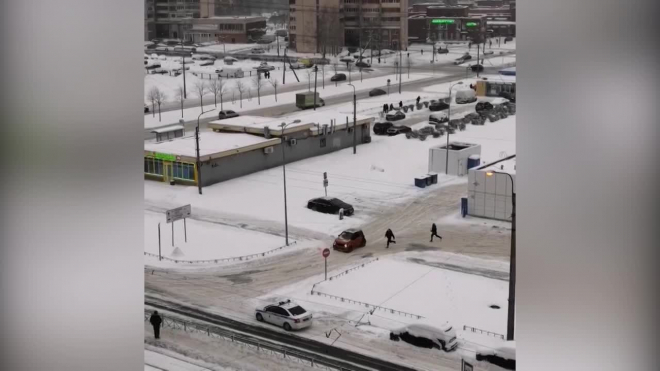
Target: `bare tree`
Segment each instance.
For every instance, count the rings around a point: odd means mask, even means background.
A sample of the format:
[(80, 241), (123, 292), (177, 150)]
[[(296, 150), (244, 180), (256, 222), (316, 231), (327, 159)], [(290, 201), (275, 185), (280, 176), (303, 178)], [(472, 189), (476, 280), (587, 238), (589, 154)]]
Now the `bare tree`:
[(176, 88), (175, 93), (175, 99), (180, 102), (181, 112), (181, 116), (183, 119), (183, 106), (185, 98), (185, 94), (184, 93), (185, 91), (183, 86), (181, 85), (180, 85)]
[(235, 86), (239, 93), (240, 104), (240, 108), (242, 108), (242, 97), (244, 92), (246, 91), (247, 87), (244, 82), (240, 80), (236, 80)]
[(152, 114), (154, 118), (155, 116), (155, 110), (156, 102), (159, 90), (155, 85), (154, 87), (153, 87), (149, 90), (147, 94), (147, 98), (150, 102), (152, 106)]
[(202, 80), (199, 80), (193, 84), (193, 91), (200, 99), (200, 107), (203, 112), (203, 96), (207, 93), (208, 89), (206, 82)]
[(156, 87), (155, 94), (155, 102), (158, 106), (159, 119), (159, 123), (161, 120), (161, 105), (166, 101), (167, 97), (167, 96), (164, 92), (157, 88)]
[(260, 106), (260, 91), (262, 87), (266, 84), (266, 81), (261, 78), (261, 74), (258, 72), (257, 71), (257, 76), (254, 77), (252, 82), (255, 87), (256, 87), (258, 95), (258, 103)]
[(411, 67), (414, 63), (412, 59), (409, 56), (407, 59), (408, 78), (410, 78), (410, 73)]
[(353, 68), (353, 65), (351, 63), (347, 63), (347, 70), (349, 74), (349, 83), (353, 82), (351, 80), (351, 72)]
[(267, 81), (271, 84), (270, 85), (274, 88), (275, 98), (276, 103), (277, 101), (277, 87), (279, 86), (279, 82), (276, 78), (272, 78)]
[(220, 78), (213, 80), (209, 83), (208, 88), (210, 92), (214, 95), (214, 102), (216, 108), (217, 106), (217, 97), (220, 96), (221, 98), (221, 111), (222, 109), (222, 96), (224, 92), (225, 82)]

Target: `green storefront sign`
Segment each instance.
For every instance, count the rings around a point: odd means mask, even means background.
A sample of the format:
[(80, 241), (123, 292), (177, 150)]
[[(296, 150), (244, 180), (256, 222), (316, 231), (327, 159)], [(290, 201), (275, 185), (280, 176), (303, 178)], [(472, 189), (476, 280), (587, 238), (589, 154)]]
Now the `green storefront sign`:
[(175, 155), (160, 153), (156, 153), (156, 151), (153, 155), (153, 156), (155, 159), (159, 159), (165, 161), (169, 161), (174, 162), (176, 161), (176, 157)]
[(468, 27), (476, 27), (478, 24), (475, 22), (467, 22), (466, 25)]
[(453, 19), (434, 19), (430, 22), (433, 24), (451, 24), (455, 23), (455, 20)]

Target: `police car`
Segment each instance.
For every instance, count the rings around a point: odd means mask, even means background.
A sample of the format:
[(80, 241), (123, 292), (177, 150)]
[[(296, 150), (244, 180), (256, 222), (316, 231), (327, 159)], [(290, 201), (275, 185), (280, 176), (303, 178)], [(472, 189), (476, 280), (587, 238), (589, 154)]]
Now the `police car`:
[(270, 323), (282, 328), (287, 331), (303, 329), (312, 325), (312, 314), (290, 300), (286, 300), (275, 304), (267, 305), (262, 308), (257, 308), (255, 316), (258, 321)]

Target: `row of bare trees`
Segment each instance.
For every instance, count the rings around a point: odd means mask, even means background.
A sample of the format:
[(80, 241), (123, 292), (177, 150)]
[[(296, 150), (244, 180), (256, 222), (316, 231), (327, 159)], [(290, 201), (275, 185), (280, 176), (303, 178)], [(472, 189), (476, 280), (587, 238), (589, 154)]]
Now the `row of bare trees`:
[[(203, 98), (210, 94), (214, 96), (214, 105), (217, 107), (219, 97), (220, 102), (220, 110), (223, 110), (224, 97), (227, 91), (228, 85), (226, 80), (220, 79), (216, 79), (211, 81), (199, 80), (192, 85), (192, 93), (200, 99), (200, 108), (203, 108)], [(157, 106), (158, 108), (159, 121), (161, 121), (161, 105), (167, 101), (168, 97), (160, 88), (153, 86), (147, 93), (147, 100), (151, 103), (153, 116), (155, 117)], [(260, 96), (262, 88), (268, 84), (273, 87), (275, 95), (275, 100), (277, 103), (277, 89), (279, 85), (279, 80), (272, 78), (265, 80), (259, 75), (252, 78), (251, 84), (257, 89), (258, 97), (258, 103), (260, 106)], [(236, 80), (234, 87), (239, 94), (240, 106), (242, 109), (242, 102), (244, 94), (250, 92), (250, 88), (248, 84), (241, 80)], [(185, 100), (184, 87), (180, 85), (175, 89), (174, 100), (180, 103), (181, 117), (183, 117), (184, 102)]]

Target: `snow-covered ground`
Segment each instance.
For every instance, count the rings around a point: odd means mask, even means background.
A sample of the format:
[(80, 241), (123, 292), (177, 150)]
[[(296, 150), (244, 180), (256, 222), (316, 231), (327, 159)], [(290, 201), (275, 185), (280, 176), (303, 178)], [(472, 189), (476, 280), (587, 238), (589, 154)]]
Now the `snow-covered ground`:
[(228, 258), (260, 253), (278, 248), (284, 245), (284, 239), (276, 235), (245, 230), (239, 228), (206, 221), (191, 219), (186, 219), (187, 237), (187, 243), (185, 239), (183, 221), (174, 222), (174, 243), (172, 243), (172, 225), (166, 223), (164, 214), (149, 211), (145, 211), (144, 220), (144, 251), (153, 254), (158, 254), (158, 224), (161, 223), (161, 250), (162, 256), (180, 260), (207, 260)]
[[(170, 371), (207, 371), (209, 368), (197, 365), (195, 361), (188, 359), (181, 355), (168, 355), (151, 350), (144, 349), (144, 371), (161, 371), (165, 370)], [(214, 367), (214, 370), (220, 371), (229, 370), (231, 369)]]

